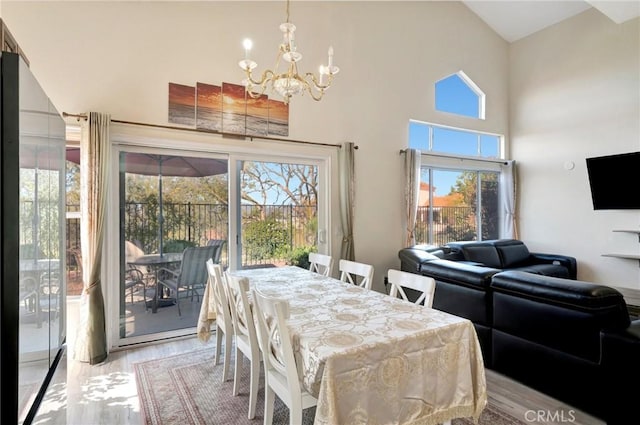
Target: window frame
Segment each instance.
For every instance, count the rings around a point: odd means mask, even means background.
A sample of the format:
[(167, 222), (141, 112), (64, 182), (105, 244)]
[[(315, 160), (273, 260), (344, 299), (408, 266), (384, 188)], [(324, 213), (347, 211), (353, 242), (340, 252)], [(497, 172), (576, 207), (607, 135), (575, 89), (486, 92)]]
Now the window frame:
[[(427, 152), (432, 155), (454, 158), (464, 158), (468, 159), (499, 162), (503, 162), (505, 149), (505, 138), (503, 134), (489, 132), (434, 123), (415, 119), (409, 119), (409, 128), (412, 123), (424, 126), (428, 128), (428, 133), (427, 150), (417, 148), (423, 153)], [(433, 150), (434, 127), (448, 130), (474, 134), (477, 136), (477, 141), (476, 150), (478, 154), (474, 156), (457, 154), (443, 151)], [(497, 147), (498, 153), (498, 157), (485, 157), (481, 156), (482, 151), (481, 140), (482, 136), (496, 137), (498, 145)], [(409, 129), (408, 139), (408, 148), (415, 148), (410, 145), (411, 142), (410, 131)]]

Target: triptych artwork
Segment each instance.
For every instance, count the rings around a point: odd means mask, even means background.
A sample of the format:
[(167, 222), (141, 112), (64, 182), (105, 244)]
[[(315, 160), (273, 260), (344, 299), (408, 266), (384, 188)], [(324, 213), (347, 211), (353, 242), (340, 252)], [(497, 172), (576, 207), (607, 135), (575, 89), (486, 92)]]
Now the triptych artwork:
[(195, 86), (191, 86), (173, 83), (169, 83), (169, 123), (193, 126), (199, 129), (249, 136), (288, 136), (289, 105), (281, 101), (271, 99), (266, 95), (260, 95), (255, 98), (247, 94), (244, 86), (230, 83), (222, 83), (220, 86), (197, 82)]

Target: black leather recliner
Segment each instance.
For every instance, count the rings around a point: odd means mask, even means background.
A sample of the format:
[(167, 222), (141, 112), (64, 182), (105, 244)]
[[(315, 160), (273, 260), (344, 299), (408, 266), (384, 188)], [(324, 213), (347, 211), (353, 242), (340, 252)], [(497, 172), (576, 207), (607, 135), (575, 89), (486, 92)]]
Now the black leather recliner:
[[(637, 355), (640, 339), (627, 334), (630, 324), (626, 304), (621, 293), (611, 287), (584, 282), (538, 275), (517, 271), (505, 271), (493, 276), (491, 285), (493, 305), (492, 350), (492, 361), (491, 368), (567, 403), (607, 420), (609, 424), (625, 408), (611, 394), (623, 395), (625, 375), (617, 371), (625, 357), (617, 354), (633, 349)], [(640, 367), (637, 356), (633, 361), (627, 361), (623, 367), (629, 374), (637, 376)], [(613, 375), (620, 384), (612, 385)]]

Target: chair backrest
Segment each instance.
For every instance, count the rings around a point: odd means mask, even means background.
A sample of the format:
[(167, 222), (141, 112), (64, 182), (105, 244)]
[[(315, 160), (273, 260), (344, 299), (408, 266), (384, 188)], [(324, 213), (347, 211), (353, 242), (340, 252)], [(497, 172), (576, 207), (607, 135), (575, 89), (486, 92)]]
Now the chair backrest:
[(220, 239), (211, 239), (207, 241), (207, 246), (213, 246), (217, 247), (217, 250), (213, 258), (215, 264), (216, 263), (220, 263), (220, 260), (222, 252), (224, 245), (226, 242), (226, 240)]
[(209, 283), (214, 292), (216, 319), (223, 323), (223, 326), (232, 326), (232, 320), (230, 308), (226, 292), (224, 286), (222, 268), (219, 264), (215, 264), (210, 257), (205, 263), (209, 278)]
[(203, 247), (191, 247), (184, 249), (178, 279), (179, 286), (188, 285), (186, 286), (202, 284), (203, 286), (206, 282), (208, 277), (207, 272), (206, 261), (213, 258), (215, 254), (216, 247), (208, 246)]
[(236, 335), (241, 334), (247, 337), (250, 343), (257, 346), (258, 342), (253, 313), (251, 307), (248, 297), (250, 287), (248, 278), (233, 276), (227, 271), (225, 274), (227, 285), (227, 294)]
[(391, 285), (390, 296), (396, 298), (400, 294), (401, 298), (408, 302), (409, 300), (403, 288), (409, 288), (421, 293), (414, 302), (416, 304), (424, 304), (425, 307), (432, 307), (436, 283), (434, 279), (430, 277), (392, 269), (388, 269), (388, 280)]
[[(126, 267), (130, 267), (129, 263), (135, 260), (146, 253), (137, 245), (130, 241), (125, 241), (125, 259)], [(150, 273), (150, 269), (146, 266), (138, 265), (133, 267), (139, 270), (144, 274)]]
[(320, 274), (324, 276), (330, 276), (333, 266), (333, 259), (331, 256), (314, 252), (310, 252), (308, 257), (310, 265), (309, 270)]
[(286, 322), (289, 317), (289, 304), (287, 300), (271, 297), (261, 292), (259, 288), (252, 289), (254, 314), (256, 318), (260, 347), (263, 354), (263, 361), (266, 373), (270, 371), (280, 374), (286, 381), (290, 394), (298, 394), (302, 392), (299, 375), (298, 374), (289, 330)]
[[(369, 289), (372, 287), (373, 275), (374, 271), (373, 266), (367, 264), (341, 259), (339, 262), (339, 269), (341, 273), (340, 280)], [(361, 277), (359, 284), (357, 281), (357, 277)]]

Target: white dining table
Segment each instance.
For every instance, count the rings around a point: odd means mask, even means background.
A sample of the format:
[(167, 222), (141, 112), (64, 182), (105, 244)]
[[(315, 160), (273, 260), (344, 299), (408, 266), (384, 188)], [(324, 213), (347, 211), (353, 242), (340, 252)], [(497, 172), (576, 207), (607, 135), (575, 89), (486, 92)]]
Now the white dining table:
[(485, 374), (482, 356), (473, 324), (468, 320), (440, 311), (411, 303), (314, 273), (298, 267), (283, 267), (234, 271), (234, 275), (247, 277), (252, 285), (269, 295), (287, 299), (290, 304), (290, 318), (288, 322), (302, 383), (307, 391), (318, 399), (314, 424), (370, 424), (435, 424), (461, 417), (479, 417), (487, 401)]

